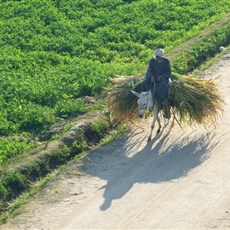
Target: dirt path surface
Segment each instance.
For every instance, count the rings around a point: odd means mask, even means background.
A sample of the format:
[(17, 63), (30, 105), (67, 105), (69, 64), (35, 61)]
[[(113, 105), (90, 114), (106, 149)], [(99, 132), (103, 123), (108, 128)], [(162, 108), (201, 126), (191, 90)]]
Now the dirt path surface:
[(212, 66), (207, 73), (208, 77), (219, 76), (217, 81), (226, 101), (225, 112), (218, 122), (216, 129), (212, 127), (205, 128), (201, 126), (182, 130), (177, 125), (169, 132), (169, 126), (165, 127), (160, 135), (147, 144), (150, 121), (142, 121), (141, 126), (145, 128), (145, 132), (137, 128), (130, 133), (97, 150), (93, 151), (79, 161), (71, 164), (65, 172), (61, 174), (44, 188), (42, 192), (17, 211), (15, 216), (0, 229), (111, 229), (230, 229), (230, 105), (230, 52), (222, 56), (220, 61)]

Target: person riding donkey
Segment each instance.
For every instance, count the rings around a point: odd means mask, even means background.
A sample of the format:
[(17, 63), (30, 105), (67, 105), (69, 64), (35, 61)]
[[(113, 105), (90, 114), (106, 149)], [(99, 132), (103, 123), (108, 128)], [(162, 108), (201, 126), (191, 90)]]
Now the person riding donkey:
[(171, 67), (170, 62), (168, 58), (164, 57), (164, 50), (159, 48), (154, 51), (155, 57), (154, 57), (150, 60), (146, 75), (142, 84), (141, 91), (146, 91), (153, 90), (154, 96), (154, 98), (160, 102), (163, 105), (164, 115), (167, 118), (171, 117), (170, 116), (170, 107), (168, 98), (169, 96), (169, 83), (171, 80)]

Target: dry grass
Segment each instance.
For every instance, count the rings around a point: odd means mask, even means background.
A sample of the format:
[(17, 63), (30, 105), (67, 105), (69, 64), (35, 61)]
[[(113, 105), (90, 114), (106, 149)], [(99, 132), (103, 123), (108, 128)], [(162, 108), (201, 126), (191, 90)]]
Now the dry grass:
[(170, 99), (172, 107), (175, 112), (181, 123), (187, 123), (190, 125), (196, 123), (205, 125), (210, 124), (215, 124), (218, 117), (223, 111), (224, 100), (219, 93), (218, 89), (215, 83), (211, 80), (207, 80), (195, 77), (190, 77), (186, 76), (188, 77), (183, 77), (176, 81), (172, 81), (170, 89)]
[[(171, 107), (177, 119), (182, 125), (185, 124), (192, 125), (196, 123), (205, 125), (210, 124), (215, 124), (216, 120), (223, 110), (224, 101), (219, 92), (217, 86), (213, 80), (207, 80), (195, 77), (185, 76), (171, 82), (170, 89), (170, 101)], [(113, 121), (118, 121), (124, 123), (134, 122), (137, 117), (138, 112), (137, 109), (137, 100), (138, 98), (131, 93), (131, 89), (138, 90), (143, 79), (143, 78), (136, 76), (131, 77), (113, 79), (113, 87), (111, 88), (107, 97), (107, 103), (110, 114)]]
[(123, 77), (117, 78), (112, 80), (113, 86), (110, 90), (106, 99), (110, 116), (112, 121), (118, 121), (123, 123), (132, 122), (136, 119), (138, 113), (137, 106), (137, 102), (138, 98), (134, 95), (131, 93), (131, 89), (136, 90), (136, 89), (141, 83), (141, 77), (137, 77), (133, 76), (135, 77)]

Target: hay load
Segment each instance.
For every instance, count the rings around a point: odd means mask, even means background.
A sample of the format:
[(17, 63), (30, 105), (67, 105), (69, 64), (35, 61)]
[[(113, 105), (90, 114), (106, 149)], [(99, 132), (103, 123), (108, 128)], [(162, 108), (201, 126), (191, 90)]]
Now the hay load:
[(109, 89), (109, 91), (108, 95), (106, 99), (109, 112), (110, 112), (110, 116), (113, 121), (117, 121), (123, 123), (129, 123), (134, 121), (137, 117), (138, 112), (137, 105), (137, 97), (131, 93), (131, 89), (138, 89), (141, 83), (141, 78), (139, 77), (121, 77), (119, 78), (113, 79), (111, 80), (113, 85), (111, 89)]
[[(219, 93), (218, 89), (213, 80), (207, 80), (195, 77), (185, 76), (171, 82), (170, 85), (170, 94), (169, 98), (171, 107), (171, 110), (181, 124), (187, 124), (191, 125), (196, 124), (201, 124), (206, 125), (211, 124), (215, 124), (216, 120), (223, 110), (224, 101)], [(143, 78), (137, 76), (133, 77), (120, 78), (113, 80), (113, 85), (107, 97), (107, 104), (112, 120), (118, 121), (124, 123), (134, 122), (138, 115), (137, 106), (137, 97), (131, 93), (131, 89), (138, 92)]]

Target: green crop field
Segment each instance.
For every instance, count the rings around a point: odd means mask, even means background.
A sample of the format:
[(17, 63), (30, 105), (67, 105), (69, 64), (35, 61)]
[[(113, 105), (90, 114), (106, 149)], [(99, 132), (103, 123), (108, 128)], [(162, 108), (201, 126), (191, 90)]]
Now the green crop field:
[[(109, 79), (117, 75), (125, 75), (144, 74), (146, 65), (151, 57), (153, 49), (160, 47), (165, 49), (166, 54), (185, 41), (197, 35), (205, 28), (224, 17), (227, 13), (230, 6), (229, 0), (133, 0), (29, 0), (2, 0), (0, 6), (0, 44), (1, 48), (0, 55), (0, 165), (4, 164), (13, 157), (36, 145), (29, 139), (35, 139), (61, 118), (75, 117), (94, 109), (94, 107), (86, 107), (82, 99), (85, 96), (93, 96), (100, 97), (104, 88), (109, 83)], [(177, 61), (173, 68), (174, 73), (183, 74), (197, 65), (193, 62), (185, 63), (187, 53), (183, 58)], [(229, 27), (223, 29), (221, 38), (217, 36), (216, 43), (229, 41)], [(197, 47), (192, 55), (197, 59), (195, 51), (199, 53), (201, 48)]]

